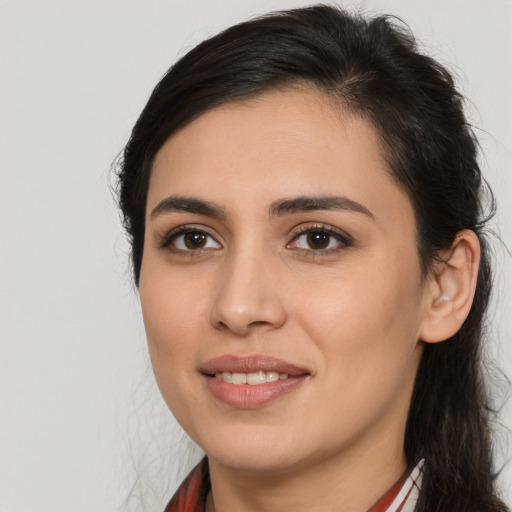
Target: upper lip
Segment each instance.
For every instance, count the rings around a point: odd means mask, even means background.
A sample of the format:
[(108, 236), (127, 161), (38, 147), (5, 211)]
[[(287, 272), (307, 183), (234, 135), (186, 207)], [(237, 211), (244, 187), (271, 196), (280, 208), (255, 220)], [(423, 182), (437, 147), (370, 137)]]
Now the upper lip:
[(285, 373), (291, 376), (295, 376), (304, 375), (310, 373), (305, 369), (283, 360), (267, 355), (249, 355), (245, 356), (227, 355), (223, 355), (211, 359), (201, 365), (200, 369), (202, 373), (210, 375), (220, 372), (243, 373), (251, 373), (259, 371)]

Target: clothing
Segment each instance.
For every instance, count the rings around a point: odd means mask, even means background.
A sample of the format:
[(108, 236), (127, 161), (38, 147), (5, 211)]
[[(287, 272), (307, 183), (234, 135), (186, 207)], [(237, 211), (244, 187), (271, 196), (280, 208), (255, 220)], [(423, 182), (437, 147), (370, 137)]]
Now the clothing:
[[(207, 496), (210, 490), (210, 479), (207, 459), (205, 457), (192, 471), (184, 481), (163, 512), (204, 512)], [(422, 460), (410, 473), (406, 473), (368, 512), (413, 512), (417, 501), (421, 484), (424, 460)]]

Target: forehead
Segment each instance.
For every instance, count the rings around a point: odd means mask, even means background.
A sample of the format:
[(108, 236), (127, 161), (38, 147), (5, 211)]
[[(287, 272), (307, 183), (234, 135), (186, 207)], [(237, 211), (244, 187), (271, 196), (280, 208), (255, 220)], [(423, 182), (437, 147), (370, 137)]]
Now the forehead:
[(157, 154), (153, 166), (148, 197), (148, 210), (166, 195), (177, 194), (198, 196), (230, 206), (243, 205), (252, 194), (252, 202), (268, 202), (278, 197), (293, 197), (301, 195), (341, 194), (359, 202), (367, 203), (375, 208), (388, 210), (391, 214), (413, 214), (410, 201), (392, 178), (381, 148), (379, 138), (370, 122), (335, 105), (333, 100), (317, 92), (303, 89), (265, 93), (255, 98), (225, 104), (202, 115), (169, 138)]

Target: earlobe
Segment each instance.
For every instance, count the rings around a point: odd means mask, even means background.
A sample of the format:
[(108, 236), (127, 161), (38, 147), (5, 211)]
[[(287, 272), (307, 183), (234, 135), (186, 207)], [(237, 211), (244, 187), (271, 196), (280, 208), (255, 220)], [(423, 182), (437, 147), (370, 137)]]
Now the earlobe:
[(443, 341), (451, 337), (459, 330), (470, 311), (476, 287), (480, 258), (480, 244), (477, 236), (472, 230), (462, 230), (456, 237), (450, 249), (441, 253), (439, 262), (435, 263), (435, 270), (427, 287), (426, 298), (426, 313), (420, 330), (419, 339), (429, 343), (435, 343)]

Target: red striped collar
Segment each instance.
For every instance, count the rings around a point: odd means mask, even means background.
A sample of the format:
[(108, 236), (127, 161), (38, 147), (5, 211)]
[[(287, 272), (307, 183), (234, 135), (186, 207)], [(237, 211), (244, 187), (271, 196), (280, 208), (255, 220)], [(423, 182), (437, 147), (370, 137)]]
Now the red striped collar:
[(368, 512), (413, 512), (419, 495), (423, 470), (424, 460), (421, 460), (412, 470), (405, 473), (396, 483), (374, 506), (370, 508)]
[[(204, 512), (207, 496), (210, 490), (210, 483), (207, 459), (205, 457), (192, 471), (184, 481), (163, 512)], [(403, 475), (400, 479), (368, 512), (413, 512), (418, 498), (422, 475), (424, 460), (422, 460), (413, 470)]]

